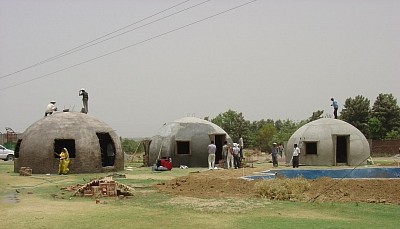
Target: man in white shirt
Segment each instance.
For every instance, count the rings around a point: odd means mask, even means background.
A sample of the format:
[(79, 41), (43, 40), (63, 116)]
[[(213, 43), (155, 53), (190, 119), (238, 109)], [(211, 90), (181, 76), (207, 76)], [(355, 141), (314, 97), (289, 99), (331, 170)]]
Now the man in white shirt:
[(54, 101), (52, 101), (48, 104), (46, 109), (45, 112), (45, 116), (50, 115), (54, 112), (57, 111), (57, 107), (55, 105), (56, 101), (52, 100)]
[(241, 136), (239, 139), (240, 156), (240, 159), (243, 160), (244, 159), (243, 152), (244, 144), (243, 139)]
[(298, 168), (299, 166), (299, 162), (300, 148), (296, 145), (298, 144), (294, 144), (294, 149), (293, 156), (292, 160), (293, 168)]
[(208, 145), (208, 158), (209, 170), (214, 169), (215, 167), (215, 161), (216, 145), (215, 146), (214, 141), (211, 141), (211, 144)]
[(240, 168), (241, 165), (240, 160), (240, 149), (237, 143), (233, 143), (233, 150), (234, 164), (234, 168), (236, 169)]

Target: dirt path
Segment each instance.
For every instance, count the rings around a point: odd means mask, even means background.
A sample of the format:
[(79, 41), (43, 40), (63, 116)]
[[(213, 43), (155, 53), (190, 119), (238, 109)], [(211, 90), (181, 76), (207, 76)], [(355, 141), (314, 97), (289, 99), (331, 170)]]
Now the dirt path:
[[(175, 195), (179, 195), (191, 197), (204, 198), (235, 197), (243, 198), (258, 197), (254, 185), (257, 181), (247, 181), (239, 177), (252, 174), (257, 171), (261, 171), (266, 168), (246, 168), (235, 170), (221, 170), (203, 171), (195, 173), (191, 173), (189, 176), (177, 178), (156, 186), (162, 192), (166, 192)], [(321, 178), (313, 180), (308, 180), (311, 189), (303, 193), (302, 201), (310, 201), (314, 200), (318, 201), (335, 202), (360, 202), (377, 203), (400, 204), (400, 179), (349, 179), (337, 180), (329, 178)]]

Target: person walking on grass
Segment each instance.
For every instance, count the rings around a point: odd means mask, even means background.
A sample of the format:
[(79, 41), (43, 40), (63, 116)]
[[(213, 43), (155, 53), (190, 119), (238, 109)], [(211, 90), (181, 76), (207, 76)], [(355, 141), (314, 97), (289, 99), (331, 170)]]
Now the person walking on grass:
[(211, 170), (215, 168), (215, 161), (216, 145), (215, 146), (214, 141), (210, 141), (212, 142), (208, 145), (208, 160), (209, 170)]

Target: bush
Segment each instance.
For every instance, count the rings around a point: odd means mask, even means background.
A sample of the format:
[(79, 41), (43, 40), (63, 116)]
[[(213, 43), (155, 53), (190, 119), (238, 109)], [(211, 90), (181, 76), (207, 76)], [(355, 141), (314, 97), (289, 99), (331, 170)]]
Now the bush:
[(307, 179), (303, 178), (296, 178), (292, 179), (282, 178), (276, 179), (271, 179), (259, 181), (255, 185), (256, 192), (259, 196), (273, 200), (292, 200), (301, 199), (302, 192), (309, 191), (310, 185)]

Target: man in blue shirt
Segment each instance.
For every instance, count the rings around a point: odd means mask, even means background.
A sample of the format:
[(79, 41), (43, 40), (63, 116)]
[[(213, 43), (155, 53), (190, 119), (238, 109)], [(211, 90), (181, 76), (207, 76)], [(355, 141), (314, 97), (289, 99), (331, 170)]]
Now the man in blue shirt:
[(333, 106), (334, 110), (334, 118), (337, 119), (337, 115), (338, 105), (337, 101), (333, 98), (331, 98), (332, 103), (331, 106)]

